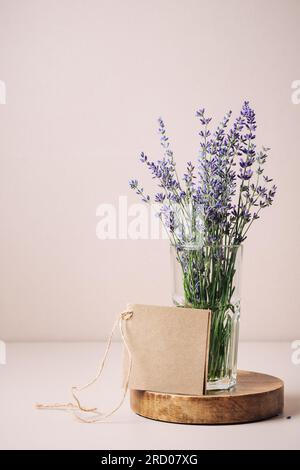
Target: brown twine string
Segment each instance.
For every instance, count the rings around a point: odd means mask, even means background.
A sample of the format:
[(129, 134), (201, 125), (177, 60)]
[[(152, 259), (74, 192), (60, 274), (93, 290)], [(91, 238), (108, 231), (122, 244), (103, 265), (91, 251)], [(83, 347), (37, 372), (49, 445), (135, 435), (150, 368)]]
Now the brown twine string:
[[(116, 320), (114, 324), (109, 338), (107, 344), (106, 349), (98, 370), (94, 378), (84, 385), (82, 386), (74, 386), (70, 389), (75, 402), (65, 403), (56, 403), (50, 404), (36, 403), (35, 408), (42, 410), (59, 410), (72, 411), (77, 420), (84, 423), (93, 423), (106, 420), (110, 416), (114, 414), (123, 404), (127, 393), (132, 365), (132, 356), (123, 331), (123, 322), (131, 318), (133, 314), (133, 312), (129, 310), (121, 313)], [(120, 330), (122, 340), (129, 356), (129, 365), (127, 374), (123, 389), (123, 394), (121, 399), (114, 409), (106, 413), (102, 413), (96, 408), (87, 408), (82, 405), (77, 395), (80, 392), (88, 388), (92, 385), (97, 382), (101, 375), (105, 364), (115, 330), (118, 325)], [(84, 413), (92, 413), (96, 416), (90, 418), (86, 418), (78, 414), (78, 410)]]

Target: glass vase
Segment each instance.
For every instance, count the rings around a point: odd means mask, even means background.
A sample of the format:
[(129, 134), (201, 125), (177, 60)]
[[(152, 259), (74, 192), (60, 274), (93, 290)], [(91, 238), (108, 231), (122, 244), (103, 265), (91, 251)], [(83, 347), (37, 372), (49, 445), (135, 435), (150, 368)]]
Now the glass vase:
[(211, 323), (207, 381), (207, 390), (228, 390), (236, 384), (238, 343), (240, 314), (240, 286), (241, 280), (242, 246), (209, 246), (181, 245), (179, 246), (171, 246), (172, 274), (173, 278), (173, 303), (177, 306), (211, 310)]

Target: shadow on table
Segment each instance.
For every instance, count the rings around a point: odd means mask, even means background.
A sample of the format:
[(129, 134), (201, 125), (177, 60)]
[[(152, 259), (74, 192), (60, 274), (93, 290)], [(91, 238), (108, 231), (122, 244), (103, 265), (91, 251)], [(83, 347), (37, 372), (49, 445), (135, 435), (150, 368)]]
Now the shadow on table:
[(284, 416), (287, 417), (291, 416), (291, 417), (300, 415), (300, 395), (292, 394), (285, 394), (284, 407)]

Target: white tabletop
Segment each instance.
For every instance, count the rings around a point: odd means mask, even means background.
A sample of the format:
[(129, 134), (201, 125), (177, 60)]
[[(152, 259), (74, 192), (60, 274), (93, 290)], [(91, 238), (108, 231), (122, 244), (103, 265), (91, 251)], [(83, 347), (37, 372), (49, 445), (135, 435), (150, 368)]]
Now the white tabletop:
[[(253, 370), (279, 376), (285, 381), (285, 406), (284, 415), (265, 421), (251, 424), (218, 426), (204, 426), (178, 425), (153, 421), (137, 416), (130, 410), (128, 398), (120, 410), (105, 423), (89, 424), (79, 423), (71, 414), (61, 411), (39, 411), (34, 408), (35, 402), (67, 402), (71, 401), (70, 386), (83, 384), (94, 376), (100, 359), (105, 347), (105, 343), (9, 343), (7, 347), (7, 365), (0, 365), (0, 449), (185, 449), (300, 449), (300, 365), (294, 365), (291, 358), (292, 352), (291, 343), (240, 343), (239, 368)], [(103, 378), (91, 391), (81, 393), (85, 405), (95, 405), (105, 412), (115, 405), (121, 395), (121, 344), (113, 343)]]

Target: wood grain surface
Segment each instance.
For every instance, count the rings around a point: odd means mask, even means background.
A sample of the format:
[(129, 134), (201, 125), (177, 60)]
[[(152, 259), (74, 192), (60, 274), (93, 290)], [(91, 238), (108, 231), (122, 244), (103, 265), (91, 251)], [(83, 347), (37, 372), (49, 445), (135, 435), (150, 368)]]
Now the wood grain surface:
[(212, 391), (202, 396), (183, 395), (136, 390), (131, 390), (130, 398), (132, 410), (141, 416), (156, 420), (175, 423), (194, 424), (232, 424), (252, 422), (270, 418), (282, 413), (284, 401), (284, 385), (281, 379), (269, 375), (247, 371), (238, 371), (237, 386), (229, 391)]

